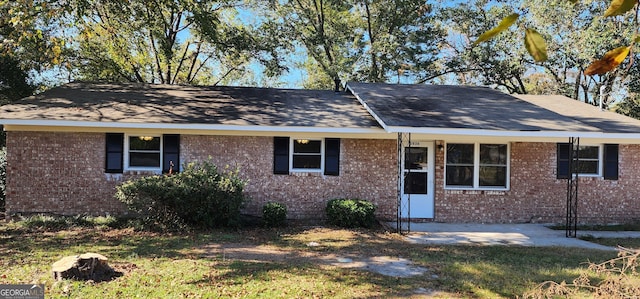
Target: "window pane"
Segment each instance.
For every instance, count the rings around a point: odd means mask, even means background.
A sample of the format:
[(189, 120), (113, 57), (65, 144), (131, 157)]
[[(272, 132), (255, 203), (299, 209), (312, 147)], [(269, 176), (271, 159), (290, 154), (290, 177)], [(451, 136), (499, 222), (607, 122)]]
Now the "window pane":
[(599, 147), (597, 146), (580, 146), (579, 149), (579, 158), (582, 159), (584, 158), (589, 159), (598, 159), (599, 157)]
[(447, 144), (447, 164), (473, 164), (474, 156), (474, 144)]
[(480, 163), (482, 164), (507, 165), (507, 144), (480, 144)]
[(160, 153), (142, 153), (130, 152), (129, 157), (129, 166), (134, 167), (160, 167)]
[(479, 186), (487, 186), (506, 187), (506, 167), (502, 166), (484, 166), (480, 167), (479, 180)]
[(598, 174), (598, 161), (579, 161), (578, 165), (577, 172), (581, 174)]
[(473, 166), (446, 166), (446, 185), (451, 186), (473, 186)]
[(160, 151), (160, 137), (133, 136), (128, 138), (130, 143), (129, 146), (129, 150), (155, 150)]
[(405, 169), (426, 169), (427, 165), (427, 148), (419, 147), (421, 148), (416, 148), (407, 147), (405, 150)]
[(321, 167), (321, 156), (319, 155), (294, 155), (293, 158), (293, 168), (316, 169), (320, 169)]
[(427, 194), (427, 173), (422, 172), (418, 173), (405, 173), (404, 192), (406, 194)]
[(297, 139), (299, 140), (294, 140), (294, 153), (321, 153), (321, 141), (319, 140), (301, 140)]

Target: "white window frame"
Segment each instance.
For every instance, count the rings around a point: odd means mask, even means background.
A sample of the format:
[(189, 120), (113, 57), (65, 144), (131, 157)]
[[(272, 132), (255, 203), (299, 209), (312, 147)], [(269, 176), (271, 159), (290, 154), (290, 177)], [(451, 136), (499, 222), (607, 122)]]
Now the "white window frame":
[[(444, 171), (444, 178), (443, 182), (445, 190), (486, 190), (490, 191), (494, 190), (499, 191), (505, 191), (510, 189), (510, 152), (511, 150), (510, 143), (494, 142), (447, 142), (444, 146), (445, 151), (444, 164), (445, 164)], [(474, 144), (473, 174), (473, 186), (463, 186), (447, 185), (447, 173), (446, 175), (447, 167), (447, 148), (448, 144)], [(506, 145), (507, 147), (505, 187), (487, 186), (480, 186), (480, 144), (491, 144)]]
[[(583, 147), (597, 147), (598, 149), (598, 161), (597, 173), (578, 173), (579, 178), (580, 177), (602, 177), (603, 175), (603, 159), (604, 151), (603, 144), (581, 144), (578, 146)], [(584, 159), (579, 159), (580, 162)]]
[[(163, 147), (163, 138), (161, 134), (144, 134), (125, 134), (124, 146), (123, 161), (125, 171), (152, 171), (158, 173), (162, 172), (163, 152), (164, 152)], [(130, 166), (130, 137), (139, 137), (144, 136), (155, 137), (160, 138), (160, 154), (159, 167), (144, 167)]]
[[(289, 171), (292, 172), (299, 172), (297, 173), (303, 172), (324, 173), (325, 155), (325, 142), (324, 138), (298, 138), (290, 137), (289, 160)], [(294, 147), (294, 143), (298, 140), (321, 141), (320, 148), (320, 153), (321, 159), (320, 164), (320, 168), (294, 168), (293, 165)]]

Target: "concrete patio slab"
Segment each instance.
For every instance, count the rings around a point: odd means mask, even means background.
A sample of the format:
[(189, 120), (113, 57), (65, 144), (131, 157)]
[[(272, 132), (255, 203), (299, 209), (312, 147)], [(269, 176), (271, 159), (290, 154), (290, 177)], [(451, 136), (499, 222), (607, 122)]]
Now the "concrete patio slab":
[[(505, 245), (542, 247), (547, 246), (570, 247), (585, 248), (603, 250), (618, 250), (614, 247), (606, 246), (582, 240), (578, 238), (567, 238), (564, 230), (554, 230), (547, 227), (543, 224), (475, 224), (467, 223), (463, 224), (435, 223), (410, 223), (410, 232), (406, 237), (408, 242), (420, 244), (465, 245)], [(578, 237), (587, 235), (595, 237), (640, 237), (640, 232), (605, 232), (577, 231)], [(396, 223), (388, 223), (392, 227), (396, 227)]]

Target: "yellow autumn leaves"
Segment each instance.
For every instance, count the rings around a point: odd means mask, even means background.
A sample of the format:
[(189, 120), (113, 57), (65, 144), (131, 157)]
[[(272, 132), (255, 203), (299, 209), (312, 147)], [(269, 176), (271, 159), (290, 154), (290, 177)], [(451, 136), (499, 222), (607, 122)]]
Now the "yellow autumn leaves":
[(482, 42), (487, 41), (508, 28), (516, 22), (520, 15), (516, 13), (513, 13), (504, 18), (497, 26), (485, 32), (479, 36), (477, 40), (473, 43), (473, 47), (474, 46)]
[[(626, 58), (632, 49), (633, 45), (627, 46), (622, 46), (609, 51), (600, 59), (593, 62), (584, 72), (587, 75), (602, 75), (618, 67)], [(530, 28), (526, 28), (524, 41), (525, 47), (533, 59), (537, 62), (543, 62), (548, 59), (546, 42), (542, 36), (534, 29)], [(520, 15), (516, 13), (512, 13), (501, 20), (497, 26), (481, 34), (478, 38), (471, 46), (475, 46), (492, 38), (507, 29), (517, 21)], [(622, 15), (633, 9), (639, 0), (612, 0), (604, 15), (606, 17), (610, 17)], [(640, 38), (636, 37), (633, 42), (638, 42)], [(580, 0), (572, 0), (574, 4)]]
[(593, 62), (584, 72), (587, 75), (601, 75), (606, 73), (614, 69), (621, 64), (628, 55), (630, 51), (631, 47), (629, 46), (623, 46), (609, 51), (600, 59)]
[[(622, 63), (631, 51), (632, 45), (628, 46), (622, 46), (609, 51), (600, 59), (593, 62), (584, 72), (587, 75), (602, 75), (614, 69)], [(638, 0), (613, 0), (603, 15), (607, 17), (622, 15), (634, 8)]]
[(547, 54), (546, 43), (544, 39), (535, 29), (527, 28), (525, 32), (525, 46), (530, 55), (533, 57), (536, 62), (542, 62), (547, 60), (548, 58)]
[(637, 0), (612, 0), (611, 4), (610, 5), (605, 12), (604, 15), (606, 17), (621, 15), (625, 14), (627, 12), (632, 9), (637, 2)]
[[(548, 56), (547, 57), (546, 43), (543, 37), (535, 30), (531, 28), (527, 28), (525, 31), (525, 46), (530, 55), (533, 57), (536, 62), (542, 62), (547, 60)], [(501, 32), (507, 29), (517, 21), (520, 15), (516, 13), (513, 13), (502, 19), (497, 26), (481, 34), (473, 44), (473, 46), (488, 40), (492, 38)]]

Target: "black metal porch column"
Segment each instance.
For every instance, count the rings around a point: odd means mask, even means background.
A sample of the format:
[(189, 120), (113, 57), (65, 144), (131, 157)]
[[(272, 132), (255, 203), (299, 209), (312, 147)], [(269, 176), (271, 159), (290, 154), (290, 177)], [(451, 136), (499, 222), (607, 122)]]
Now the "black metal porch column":
[(579, 138), (570, 137), (569, 142), (569, 177), (567, 181), (567, 192), (566, 215), (566, 238), (576, 238), (577, 224), (578, 185), (579, 161)]

